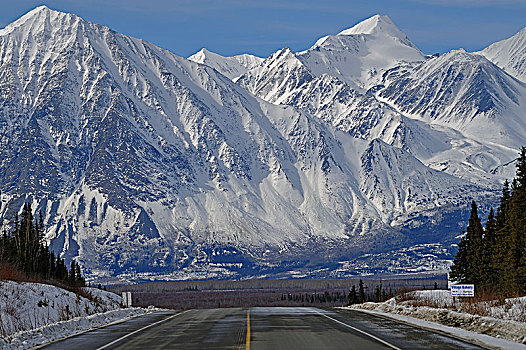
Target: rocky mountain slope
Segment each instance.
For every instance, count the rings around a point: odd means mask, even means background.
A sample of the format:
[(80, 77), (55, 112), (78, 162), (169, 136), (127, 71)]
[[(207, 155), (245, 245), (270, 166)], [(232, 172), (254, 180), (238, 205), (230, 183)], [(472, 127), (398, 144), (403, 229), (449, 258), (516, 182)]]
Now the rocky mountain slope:
[[(251, 57), (223, 58), (203, 50), (188, 60), (139, 39), (131, 38), (73, 15), (39, 7), (0, 31), (0, 194), (0, 215), (7, 225), (26, 199), (44, 214), (48, 240), (66, 259), (77, 259), (91, 278), (121, 280), (295, 275), (297, 270), (317, 270), (320, 277), (338, 268), (339, 262), (423, 243), (453, 244), (463, 224), (465, 206), (473, 198), (490, 204), (513, 164), (517, 146), (525, 139), (523, 112), (524, 85), (478, 55), (449, 54), (438, 58), (425, 57), (387, 17), (376, 16), (336, 36), (322, 38), (313, 48), (298, 54), (286, 48), (261, 61)], [(452, 98), (430, 98), (419, 105), (409, 93), (419, 96), (451, 81), (461, 85)], [(471, 126), (506, 132), (492, 138), (478, 137)], [(481, 88), (476, 95), (465, 89), (473, 84)], [(452, 64), (462, 72), (449, 79)], [(458, 109), (459, 99), (471, 110)], [(397, 96), (395, 86), (408, 91)]]

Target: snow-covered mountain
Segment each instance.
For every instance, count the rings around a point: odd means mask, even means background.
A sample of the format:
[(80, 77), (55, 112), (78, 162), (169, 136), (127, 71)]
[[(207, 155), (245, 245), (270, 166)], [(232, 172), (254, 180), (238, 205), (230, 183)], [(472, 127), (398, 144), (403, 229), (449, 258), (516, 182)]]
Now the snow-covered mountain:
[(483, 50), (476, 53), (479, 53), (511, 75), (520, 80), (526, 83), (526, 27), (512, 37), (492, 44)]
[(299, 59), (317, 76), (326, 73), (342, 80), (354, 88), (360, 89), (369, 88), (384, 71), (404, 63), (419, 62), (424, 60), (425, 56), (387, 16), (376, 15), (363, 21), (351, 28), (343, 31), (336, 35), (329, 35), (321, 38), (309, 49), (298, 54)]
[(262, 62), (263, 58), (248, 54), (237, 55), (229, 57), (225, 57), (209, 51), (204, 48), (187, 59), (199, 63), (207, 65), (217, 70), (217, 71), (233, 80), (238, 77), (244, 74), (249, 70)]
[[(73, 15), (39, 7), (0, 31), (0, 182), (1, 216), (7, 223), (25, 200), (32, 200), (34, 210), (44, 213), (48, 239), (66, 259), (77, 259), (93, 278), (119, 278), (124, 279), (271, 276), (358, 257), (427, 242), (453, 242), (464, 220), (464, 207), (473, 198), (491, 203), (499, 187), (498, 182), (510, 174), (517, 146), (524, 137), (520, 116), (524, 86), (478, 55), (458, 59), (451, 53), (451, 62), (462, 67), (462, 93), (471, 83), (483, 88), (480, 93), (441, 100), (429, 99), (427, 109), (395, 94), (396, 83), (402, 89), (421, 83), (437, 90), (436, 79), (426, 80), (427, 75), (446, 69), (448, 55), (432, 59), (425, 57), (387, 17), (376, 16), (336, 36), (322, 39), (313, 48), (298, 54), (286, 47), (260, 62), (255, 58), (229, 59), (203, 50), (188, 60), (142, 40), (126, 36)], [(515, 133), (482, 140), (450, 113), (458, 98), (478, 112), (490, 98), (492, 114), (466, 113), (481, 129), (515, 121)], [(468, 68), (478, 56), (480, 66)], [(428, 115), (432, 109), (439, 112), (433, 118)], [(354, 51), (350, 42), (360, 43)], [(236, 73), (248, 70), (236, 79)]]
[(526, 126), (524, 115), (526, 111), (526, 85), (510, 76), (482, 56), (470, 53), (461, 49), (452, 51), (427, 61), (411, 69), (403, 67), (393, 69), (384, 74), (382, 85), (377, 88), (377, 96), (395, 106), (398, 110), (433, 124), (443, 125), (459, 131), (473, 139), (492, 142), (517, 149), (523, 145)]
[[(426, 57), (396, 26), (387, 16), (376, 15), (336, 35), (329, 35), (321, 38), (309, 49), (296, 54), (287, 48), (274, 53), (259, 66), (253, 68), (240, 78), (241, 85), (248, 87), (250, 91), (259, 95), (260, 84), (278, 79), (281, 75), (282, 79), (295, 68), (307, 71), (314, 76), (319, 76), (325, 74), (335, 77), (346, 83), (354, 89), (364, 91), (376, 82), (386, 70), (405, 63), (422, 62)], [(304, 75), (293, 72), (295, 78), (301, 79)], [(265, 77), (269, 72), (278, 78)]]
[[(455, 50), (439, 57), (428, 57), (423, 61), (403, 62), (370, 81), (376, 84), (365, 92), (337, 77), (326, 73), (316, 75), (303, 60), (301, 56), (286, 48), (273, 54), (260, 64), (238, 79), (237, 83), (259, 97), (276, 104), (292, 105), (331, 124), (335, 127), (356, 137), (369, 140), (379, 138), (389, 144), (408, 151), (423, 163), (431, 167), (485, 186), (490, 186), (514, 175), (514, 168), (510, 161), (515, 157), (517, 149), (525, 143), (524, 100), (526, 93), (522, 84), (479, 55), (468, 53), (463, 50)], [(344, 32), (351, 34), (359, 30), (378, 34), (382, 27), (376, 25), (373, 31), (369, 30), (371, 21), (380, 17), (376, 16)], [(405, 38), (395, 26), (384, 26), (385, 31), (400, 38)]]

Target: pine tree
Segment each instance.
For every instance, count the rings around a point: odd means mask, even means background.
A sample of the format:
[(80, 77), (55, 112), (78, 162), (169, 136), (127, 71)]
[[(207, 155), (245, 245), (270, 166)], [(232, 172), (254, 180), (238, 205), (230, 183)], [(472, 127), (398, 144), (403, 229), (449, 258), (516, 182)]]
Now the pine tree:
[(469, 279), (468, 248), (468, 241), (466, 235), (464, 231), (462, 238), (458, 244), (458, 248), (449, 276), (452, 281), (460, 282), (464, 282)]
[(495, 255), (496, 237), (496, 220), (495, 220), (493, 208), (491, 208), (489, 213), (484, 232), (483, 245), (482, 243), (483, 249), (482, 261), (483, 271), (481, 283), (481, 287), (484, 289), (489, 289), (493, 287), (496, 278), (493, 259)]
[(526, 294), (526, 148), (522, 146), (516, 166), (517, 172), (510, 189), (508, 181), (504, 182), (500, 203), (495, 216), (493, 210), (490, 211), (485, 229), (482, 229), (477, 213), (476, 204), (472, 202), (472, 209), (466, 234), (459, 243), (459, 249), (451, 270), (451, 277), (461, 282), (468, 282), (473, 283), (484, 289), (494, 288), (506, 296), (521, 295)]
[(12, 232), (4, 231), (0, 236), (0, 263), (6, 263), (11, 264), (20, 271), (29, 277), (39, 277), (45, 279), (52, 279), (72, 285), (81, 286), (85, 286), (85, 281), (82, 276), (79, 264), (75, 262), (71, 262), (70, 272), (68, 272), (64, 260), (55, 255), (51, 247), (47, 246), (44, 239), (44, 221), (41, 212), (38, 220), (34, 220), (30, 203), (25, 203), (20, 217), (17, 215), (14, 216)]
[(362, 280), (360, 278), (359, 283), (358, 301), (359, 303), (363, 303), (367, 300), (366, 299), (364, 288), (364, 284)]
[(483, 279), (483, 273), (484, 269), (483, 260), (483, 238), (484, 232), (478, 213), (478, 209), (475, 201), (472, 201), (470, 218), (469, 220), (469, 224), (466, 230), (466, 235), (469, 236), (468, 240), (469, 244), (468, 253), (468, 264), (469, 278), (470, 282), (480, 287), (480, 285)]
[(381, 297), (382, 285), (380, 284), (375, 287), (375, 300), (376, 302), (380, 302), (381, 301)]
[(479, 286), (483, 278), (484, 269), (483, 254), (482, 247), (483, 249), (483, 237), (484, 231), (481, 224), (476, 203), (472, 200), (469, 222), (464, 236), (458, 244), (458, 249), (453, 266), (451, 268), (450, 277), (454, 280), (464, 283), (472, 283)]
[(358, 302), (358, 298), (356, 290), (356, 287), (353, 285), (350, 290), (348, 296), (348, 301), (349, 305), (352, 305), (357, 303)]
[(509, 234), (508, 209), (511, 197), (511, 193), (507, 179), (504, 183), (500, 200), (500, 204), (498, 208), (495, 223), (495, 242), (493, 262), (493, 271), (495, 275), (500, 277), (495, 282), (497, 289), (506, 292), (507, 286), (505, 273), (507, 256), (508, 254)]
[(70, 264), (70, 267), (67, 279), (70, 285), (75, 285), (76, 283), (76, 269), (75, 262), (73, 259)]
[(522, 147), (516, 167), (517, 169), (516, 177), (513, 181), (512, 188), (512, 194), (510, 198), (507, 216), (509, 230), (508, 239), (508, 253), (504, 272), (506, 277), (507, 285), (511, 292), (522, 294), (526, 292), (526, 196), (526, 148)]
[[(86, 285), (84, 277), (82, 275), (80, 266), (78, 262), (75, 262), (75, 270), (74, 270), (76, 285), (79, 286), (83, 287)], [(196, 289), (197, 291), (197, 287), (196, 285)]]

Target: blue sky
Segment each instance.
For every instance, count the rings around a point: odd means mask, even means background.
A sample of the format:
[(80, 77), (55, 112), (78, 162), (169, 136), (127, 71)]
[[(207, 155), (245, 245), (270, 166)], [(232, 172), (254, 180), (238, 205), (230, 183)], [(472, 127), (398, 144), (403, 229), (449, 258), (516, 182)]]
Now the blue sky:
[(322, 0), (158, 0), (50, 0), (46, 2), (27, 0), (0, 0), (0, 27), (5, 26), (33, 8), (44, 4), (53, 9), (74, 13), (93, 22), (106, 25), (116, 31), (152, 42), (177, 54), (186, 57), (203, 47), (223, 55), (250, 53), (265, 57), (286, 45), (296, 51), (307, 49), (320, 37), (329, 34), (335, 34), (377, 13), (388, 15), (423, 52), (430, 54), (462, 47), (469, 51), (479, 50), (491, 43), (511, 36), (526, 26), (526, 0)]

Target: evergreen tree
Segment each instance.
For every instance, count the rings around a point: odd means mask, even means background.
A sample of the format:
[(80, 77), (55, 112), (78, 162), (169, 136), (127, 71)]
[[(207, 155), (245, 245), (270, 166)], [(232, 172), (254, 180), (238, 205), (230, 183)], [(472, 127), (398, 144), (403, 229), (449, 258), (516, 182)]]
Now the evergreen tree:
[(350, 290), (348, 296), (348, 301), (349, 305), (352, 305), (357, 303), (358, 302), (358, 298), (356, 290), (356, 287), (353, 285)]
[(75, 285), (77, 281), (76, 280), (76, 265), (74, 260), (72, 260), (70, 264), (70, 267), (68, 275), (68, 281), (70, 285)]
[[(81, 272), (80, 265), (77, 263), (75, 263), (75, 275), (76, 283), (80, 286), (85, 286), (85, 280), (82, 275)], [(196, 289), (197, 291), (197, 287), (196, 285)]]
[(363, 303), (367, 300), (366, 299), (364, 288), (364, 284), (362, 280), (360, 278), (359, 283), (358, 301), (359, 303)]
[(464, 283), (472, 283), (479, 286), (483, 278), (484, 271), (483, 252), (483, 239), (484, 231), (481, 224), (476, 203), (472, 201), (469, 221), (466, 233), (459, 243), (458, 250), (453, 266), (452, 265), (450, 275), (452, 279)]
[(0, 263), (6, 263), (10, 264), (28, 277), (39, 277), (45, 279), (52, 279), (72, 285), (81, 286), (85, 286), (85, 281), (81, 273), (80, 265), (75, 262), (71, 263), (70, 271), (67, 270), (64, 260), (55, 255), (51, 247), (47, 246), (44, 239), (45, 228), (42, 213), (40, 213), (38, 220), (34, 219), (30, 203), (25, 203), (20, 216), (14, 215), (12, 232), (4, 231), (0, 236)]
[(521, 294), (526, 293), (526, 196), (526, 148), (522, 147), (516, 167), (517, 169), (516, 177), (513, 181), (511, 195), (507, 215), (507, 225), (509, 229), (507, 247), (508, 252), (504, 272), (509, 291)]
[(375, 287), (375, 300), (376, 302), (380, 302), (381, 301), (381, 297), (382, 285), (380, 284)]
[(509, 296), (526, 294), (526, 148), (522, 146), (516, 166), (517, 172), (510, 189), (508, 181), (504, 182), (500, 203), (495, 216), (493, 210), (490, 211), (485, 229), (482, 230), (476, 209), (475, 203), (473, 203), (467, 231), (459, 244), (459, 249), (451, 270), (451, 277), (461, 282), (468, 282), (473, 283), (484, 289), (494, 288), (505, 295)]
[(468, 246), (469, 245), (468, 241), (467, 236), (464, 231), (462, 238), (458, 244), (458, 249), (456, 254), (455, 259), (451, 268), (449, 276), (452, 281), (461, 282), (466, 282), (469, 278), (469, 270), (468, 255), (469, 251)]
[(495, 255), (496, 237), (496, 220), (495, 220), (493, 208), (491, 208), (489, 213), (484, 232), (482, 261), (483, 271), (481, 285), (482, 288), (487, 289), (492, 288), (496, 278), (493, 259)]
[(484, 232), (478, 213), (478, 209), (475, 201), (472, 201), (470, 218), (469, 220), (469, 224), (466, 230), (466, 235), (468, 238), (468, 281), (478, 286), (480, 286), (483, 279), (484, 270), (483, 255), (484, 254), (483, 247), (483, 238)]
[(498, 289), (506, 292), (507, 288), (506, 277), (505, 275), (506, 263), (508, 252), (509, 237), (508, 216), (508, 209), (511, 197), (511, 193), (507, 179), (504, 183), (500, 200), (500, 204), (498, 208), (495, 223), (495, 246), (493, 249), (494, 254), (492, 263), (494, 275), (499, 277), (494, 281)]

